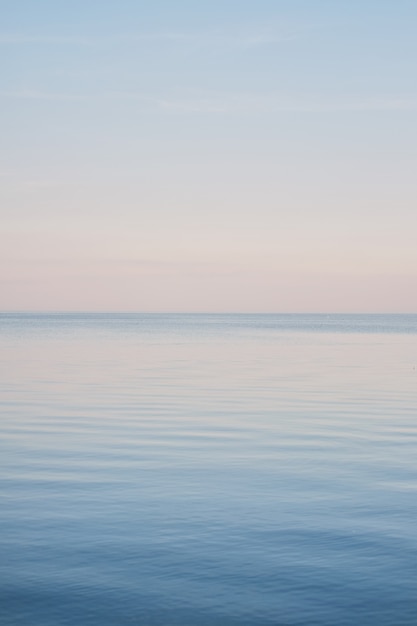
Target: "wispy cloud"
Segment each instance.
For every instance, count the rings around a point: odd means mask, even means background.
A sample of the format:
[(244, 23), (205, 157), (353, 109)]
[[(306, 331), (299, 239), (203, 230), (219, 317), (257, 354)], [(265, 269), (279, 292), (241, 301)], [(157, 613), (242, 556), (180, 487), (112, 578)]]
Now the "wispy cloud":
[(308, 96), (295, 98), (278, 97), (272, 96), (261, 97), (241, 96), (240, 95), (228, 97), (187, 99), (182, 100), (174, 99), (161, 100), (159, 104), (160, 108), (179, 113), (193, 112), (198, 113), (233, 113), (237, 114), (254, 113), (272, 113), (287, 112), (314, 113), (337, 112), (396, 111), (415, 110), (417, 106), (417, 97), (402, 98), (390, 97), (379, 97), (371, 98), (358, 96), (336, 99), (330, 98), (317, 98)]
[(89, 99), (92, 97), (99, 97), (97, 96), (91, 96), (87, 94), (73, 94), (62, 92), (51, 92), (28, 89), (21, 90), (0, 92), (0, 97), (3, 98), (30, 100), (84, 100)]
[(155, 42), (190, 44), (209, 46), (241, 46), (245, 47), (269, 45), (293, 40), (299, 35), (295, 29), (248, 28), (235, 31), (219, 31), (184, 32), (178, 31), (154, 32), (147, 32), (132, 34), (116, 34), (99, 36), (93, 35), (83, 37), (68, 35), (47, 35), (16, 33), (0, 33), (0, 45), (110, 45), (124, 42), (128, 43)]
[(93, 39), (80, 37), (57, 35), (59, 36), (38, 35), (20, 34), (14, 33), (8, 34), (6, 33), (0, 34), (0, 44), (21, 45), (35, 44), (48, 45), (90, 45), (95, 42)]
[(167, 41), (188, 43), (192, 43), (205, 46), (214, 46), (218, 47), (225, 46), (248, 47), (277, 44), (295, 39), (297, 36), (297, 32), (283, 32), (260, 29), (258, 30), (247, 30), (240, 32), (225, 32), (217, 31), (211, 32), (189, 33), (174, 32), (170, 33), (153, 33), (136, 36), (136, 41)]
[(204, 114), (269, 114), (290, 112), (308, 113), (386, 111), (400, 111), (415, 110), (417, 106), (417, 95), (395, 96), (386, 95), (374, 96), (354, 95), (318, 97), (310, 94), (294, 96), (275, 94), (226, 93), (179, 96), (161, 96), (155, 97), (136, 94), (121, 93), (110, 96), (112, 97), (137, 99), (150, 106), (151, 104), (159, 111), (175, 114), (199, 113)]
[(401, 95), (397, 96), (383, 95), (378, 96), (350, 95), (334, 97), (330, 95), (318, 97), (310, 94), (294, 96), (275, 94), (223, 93), (172, 95), (158, 95), (138, 92), (118, 91), (74, 93), (64, 92), (51, 92), (32, 89), (0, 92), (0, 98), (31, 100), (78, 101), (98, 100), (103, 101), (135, 101), (141, 110), (177, 114), (197, 113), (206, 114), (270, 114), (284, 112), (316, 113), (337, 112), (395, 111), (411, 111), (417, 109), (417, 95)]

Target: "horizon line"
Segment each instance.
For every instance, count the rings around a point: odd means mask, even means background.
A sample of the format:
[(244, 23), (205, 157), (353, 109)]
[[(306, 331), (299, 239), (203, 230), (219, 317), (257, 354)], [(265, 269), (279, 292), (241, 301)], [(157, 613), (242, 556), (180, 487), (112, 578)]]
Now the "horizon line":
[(67, 314), (81, 315), (85, 314), (92, 315), (191, 315), (322, 315), (330, 315), (334, 316), (351, 315), (408, 315), (413, 316), (417, 315), (417, 311), (413, 312), (407, 311), (220, 311), (193, 311), (181, 310), (161, 311), (155, 310), (151, 311), (141, 310), (125, 310), (121, 309), (115, 310), (71, 309), (0, 309), (0, 315), (5, 314), (25, 314), (50, 315)]

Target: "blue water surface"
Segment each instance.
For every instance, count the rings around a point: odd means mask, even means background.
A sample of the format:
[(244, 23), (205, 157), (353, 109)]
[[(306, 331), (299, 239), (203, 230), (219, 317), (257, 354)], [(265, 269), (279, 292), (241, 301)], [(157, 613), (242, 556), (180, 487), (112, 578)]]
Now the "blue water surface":
[(0, 550), (0, 624), (7, 626), (238, 626), (416, 626), (417, 618), (417, 315), (296, 315), (40, 314), (4, 313), (0, 315), (0, 463), (1, 467)]

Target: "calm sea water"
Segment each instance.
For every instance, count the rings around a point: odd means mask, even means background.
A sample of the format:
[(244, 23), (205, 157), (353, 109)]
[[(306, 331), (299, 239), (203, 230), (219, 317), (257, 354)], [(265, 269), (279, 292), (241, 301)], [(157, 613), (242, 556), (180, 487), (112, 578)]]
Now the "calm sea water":
[(0, 623), (4, 626), (105, 626), (128, 625), (159, 626), (415, 626), (417, 622), (417, 316), (265, 315), (185, 315), (1, 314), (0, 319), (1, 496), (0, 523)]

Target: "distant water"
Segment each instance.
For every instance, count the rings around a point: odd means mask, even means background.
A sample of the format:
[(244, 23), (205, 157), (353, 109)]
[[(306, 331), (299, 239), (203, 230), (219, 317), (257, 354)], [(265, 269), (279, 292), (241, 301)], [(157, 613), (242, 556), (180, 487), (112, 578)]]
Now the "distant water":
[(1, 495), (0, 522), (0, 625), (12, 626), (417, 626), (417, 315), (186, 315), (0, 314)]

